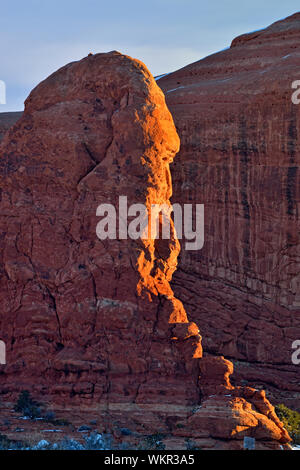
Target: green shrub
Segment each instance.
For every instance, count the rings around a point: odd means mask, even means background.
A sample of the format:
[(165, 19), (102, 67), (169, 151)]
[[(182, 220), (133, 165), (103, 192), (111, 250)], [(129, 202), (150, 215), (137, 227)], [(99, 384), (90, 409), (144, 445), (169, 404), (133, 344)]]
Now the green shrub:
[(165, 435), (160, 433), (156, 433), (156, 434), (146, 436), (143, 441), (139, 444), (137, 450), (164, 450), (165, 446), (162, 441), (164, 439)]
[(12, 440), (7, 437), (7, 436), (0, 433), (0, 451), (5, 450), (21, 450), (23, 445), (24, 444), (20, 441)]
[(300, 413), (296, 411), (290, 409), (283, 404), (280, 404), (275, 407), (276, 414), (283, 423), (286, 429), (289, 433), (295, 444), (300, 445)]
[(35, 401), (31, 398), (30, 394), (27, 390), (23, 390), (19, 395), (17, 403), (14, 408), (15, 411), (18, 412), (22, 413), (24, 417), (27, 417), (31, 419), (35, 419), (40, 417), (41, 415), (40, 404)]

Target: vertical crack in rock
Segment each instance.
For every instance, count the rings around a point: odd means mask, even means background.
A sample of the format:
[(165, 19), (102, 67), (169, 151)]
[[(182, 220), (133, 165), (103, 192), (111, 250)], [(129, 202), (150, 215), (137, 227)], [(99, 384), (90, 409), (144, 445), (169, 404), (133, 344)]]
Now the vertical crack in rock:
[(58, 332), (59, 339), (61, 344), (63, 344), (63, 340), (61, 332), (61, 326), (59, 316), (57, 309), (56, 301), (55, 297), (50, 291), (47, 287), (46, 290), (46, 291), (51, 301), (52, 307), (52, 308), (54, 311), (57, 322)]

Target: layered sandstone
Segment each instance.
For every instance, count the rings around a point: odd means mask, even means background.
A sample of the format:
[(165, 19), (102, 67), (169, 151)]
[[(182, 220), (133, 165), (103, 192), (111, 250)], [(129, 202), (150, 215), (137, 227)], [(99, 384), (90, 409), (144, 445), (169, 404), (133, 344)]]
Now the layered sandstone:
[(271, 397), (295, 409), (300, 409), (299, 366), (292, 364), (292, 342), (300, 338), (300, 261), (299, 216), (300, 189), (299, 178), (299, 118), (300, 106), (292, 103), (292, 83), (299, 78), (300, 42), (300, 12), (263, 30), (237, 37), (229, 48), (158, 79), (158, 83), (165, 93), (167, 104), (173, 116), (181, 141), (181, 148), (172, 168), (173, 182), (173, 202), (205, 204), (205, 242), (202, 251), (182, 251), (172, 284), (176, 295), (188, 310), (190, 319), (200, 325), (204, 350), (212, 354), (221, 354), (235, 361), (236, 383), (247, 383), (255, 387), (266, 387)]
[[(99, 420), (102, 431), (126, 426), (141, 434), (166, 433), (177, 441), (197, 437), (202, 448), (230, 447), (233, 439), (235, 448), (242, 448), (244, 435), (256, 437), (261, 447), (276, 448), (290, 440), (266, 398), (252, 389), (235, 387), (230, 384), (231, 363), (222, 358), (202, 358), (201, 339), (197, 325), (189, 320), (183, 304), (174, 295), (169, 283), (176, 268), (180, 246), (171, 223), (171, 237), (166, 240), (147, 238), (134, 240), (121, 238), (101, 240), (96, 237), (97, 206), (109, 203), (118, 208), (119, 196), (126, 196), (128, 205), (142, 203), (148, 208), (154, 203), (170, 205), (172, 186), (169, 166), (179, 148), (179, 139), (162, 91), (143, 64), (117, 52), (92, 55), (80, 61), (66, 65), (39, 85), (26, 100), (24, 114), (5, 136), (0, 147), (0, 183), (1, 187), (0, 220), (1, 247), (0, 256), (0, 336), (7, 344), (7, 366), (1, 366), (0, 384), (2, 397), (12, 401), (21, 389), (29, 389), (34, 397), (70, 414), (95, 415)], [(203, 415), (198, 406), (212, 410)]]

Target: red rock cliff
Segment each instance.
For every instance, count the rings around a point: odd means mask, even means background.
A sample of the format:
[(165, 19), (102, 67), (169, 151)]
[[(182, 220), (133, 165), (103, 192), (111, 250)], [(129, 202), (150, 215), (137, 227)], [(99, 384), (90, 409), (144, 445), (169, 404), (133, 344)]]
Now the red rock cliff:
[(300, 276), (299, 205), (300, 200), (299, 167), (299, 141), (300, 105), (292, 104), (292, 82), (299, 79), (300, 41), (300, 12), (263, 30), (237, 37), (229, 48), (157, 80), (165, 93), (168, 106), (172, 113), (181, 141), (181, 148), (173, 166), (173, 202), (201, 203), (205, 204), (205, 243), (201, 252), (182, 251), (173, 281), (173, 288), (188, 310), (190, 318), (201, 326), (204, 350), (213, 354), (222, 354), (234, 360), (239, 383), (248, 383), (257, 386), (264, 385), (275, 399), (300, 410), (299, 366), (293, 365), (291, 360), (293, 340), (300, 339)]

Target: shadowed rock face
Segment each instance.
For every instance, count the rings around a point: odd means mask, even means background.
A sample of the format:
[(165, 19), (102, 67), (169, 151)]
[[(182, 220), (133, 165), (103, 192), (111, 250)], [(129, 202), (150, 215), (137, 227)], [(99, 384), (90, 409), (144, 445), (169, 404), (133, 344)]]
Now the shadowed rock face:
[(188, 309), (189, 317), (201, 327), (204, 351), (214, 354), (223, 354), (235, 361), (236, 377), (239, 383), (246, 381), (254, 386), (266, 386), (272, 397), (294, 408), (300, 408), (299, 366), (293, 365), (291, 359), (293, 341), (300, 338), (300, 315), (299, 166), (299, 138), (300, 106), (292, 103), (292, 81), (299, 79), (300, 41), (300, 12), (263, 30), (236, 38), (229, 49), (210, 56), (158, 80), (159, 85), (165, 93), (167, 104), (172, 113), (181, 141), (181, 148), (172, 168), (173, 184), (173, 202), (205, 203), (205, 244), (200, 252), (182, 251), (172, 283), (176, 295)]
[(22, 116), (22, 112), (9, 112), (5, 113), (0, 113), (0, 141), (1, 141), (4, 135), (10, 127), (12, 127), (18, 119)]
[(59, 405), (96, 406), (105, 418), (109, 408), (126, 423), (128, 411), (136, 403), (147, 404), (152, 414), (147, 417), (146, 412), (137, 408), (137, 420), (152, 428), (159, 427), (158, 423), (153, 424), (153, 409), (168, 414), (168, 407), (179, 407), (178, 416), (184, 415), (193, 403), (199, 403), (198, 376), (191, 373), (193, 357), (201, 357), (202, 351), (198, 328), (189, 323), (181, 302), (174, 298), (169, 283), (176, 265), (179, 243), (171, 232), (171, 240), (99, 240), (96, 235), (96, 209), (102, 203), (112, 203), (117, 209), (120, 196), (127, 196), (129, 205), (141, 202), (148, 207), (153, 203), (169, 203), (172, 189), (169, 165), (179, 147), (179, 139), (162, 93), (144, 64), (116, 52), (99, 54), (65, 66), (39, 85), (26, 101), (23, 115), (2, 141), (0, 167), (1, 199), (0, 231), (2, 240), (0, 293), (1, 299), (0, 336), (7, 343), (7, 365), (1, 378), (1, 389), (9, 395), (26, 387)]
[[(1, 143), (0, 174), (1, 195), (0, 212), (0, 235), (2, 241), (0, 255), (0, 336), (7, 344), (7, 366), (1, 366), (0, 384), (2, 396), (12, 399), (19, 390), (28, 389), (41, 400), (47, 400), (56, 408), (99, 417), (103, 431), (123, 425), (143, 434), (166, 432), (183, 443), (188, 436), (199, 437), (201, 447), (230, 447), (233, 439), (235, 448), (241, 448), (244, 435), (256, 437), (262, 447), (275, 448), (289, 441), (289, 437), (262, 392), (232, 386), (229, 379), (234, 366), (223, 358), (202, 358), (201, 339), (197, 325), (189, 322), (183, 305), (174, 295), (169, 283), (176, 268), (179, 246), (172, 225), (170, 239), (161, 241), (121, 239), (100, 241), (96, 236), (96, 209), (102, 203), (110, 203), (117, 207), (120, 195), (128, 197), (128, 204), (142, 203), (149, 207), (152, 203), (169, 204), (172, 188), (169, 166), (179, 147), (179, 140), (171, 115), (166, 106), (164, 96), (151, 75), (142, 63), (116, 52), (88, 57), (64, 67), (40, 84), (26, 99), (24, 115), (6, 135)], [(194, 409), (203, 404), (203, 411)]]

